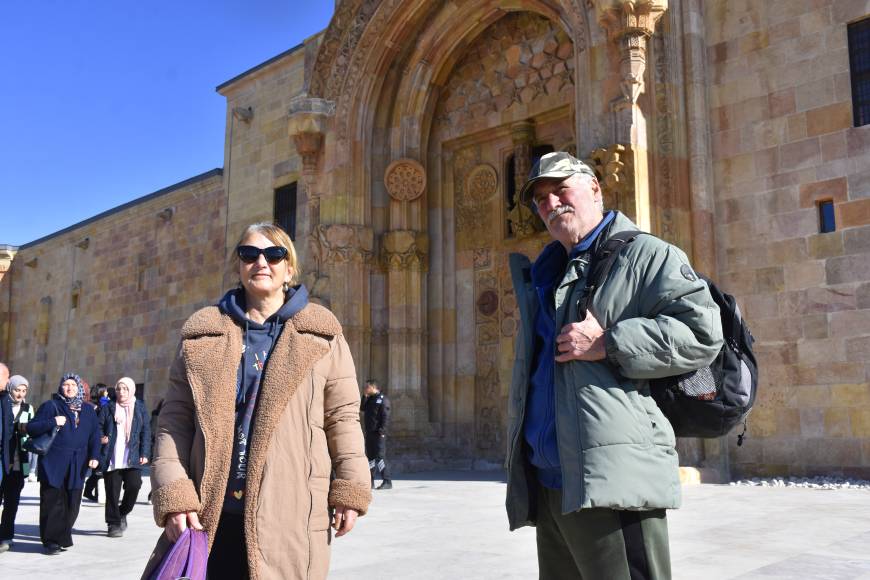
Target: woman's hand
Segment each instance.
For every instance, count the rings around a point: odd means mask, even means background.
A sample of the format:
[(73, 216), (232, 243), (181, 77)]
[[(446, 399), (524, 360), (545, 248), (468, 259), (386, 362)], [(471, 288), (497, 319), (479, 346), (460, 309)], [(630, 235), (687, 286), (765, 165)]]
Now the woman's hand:
[(55, 416), (55, 420), (57, 428), (58, 427), (62, 427), (66, 424), (67, 420), (67, 417), (62, 415), (57, 415), (59, 416)]
[(108, 436), (102, 436), (100, 440), (101, 444), (108, 444), (109, 440)]
[(183, 532), (189, 527), (198, 530), (202, 530), (203, 528), (200, 523), (196, 512), (184, 512), (180, 513), (170, 513), (165, 520), (165, 532), (168, 538), (172, 543), (176, 542)]
[(356, 510), (342, 506), (336, 506), (335, 509), (333, 527), (336, 531), (335, 536), (340, 537), (350, 532), (353, 528), (358, 515)]
[(148, 462), (149, 461), (147, 457), (140, 457), (139, 462), (140, 465), (146, 465)]
[(99, 461), (96, 459), (92, 459), (88, 461), (88, 465), (91, 469), (95, 469), (99, 466)]

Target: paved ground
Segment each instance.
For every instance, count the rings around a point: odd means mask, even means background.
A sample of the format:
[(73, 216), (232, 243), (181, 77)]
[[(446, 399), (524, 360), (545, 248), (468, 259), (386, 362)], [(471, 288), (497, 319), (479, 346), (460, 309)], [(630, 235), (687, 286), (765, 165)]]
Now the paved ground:
[[(670, 513), (672, 554), (675, 579), (679, 580), (870, 579), (870, 491), (761, 488), (704, 485), (684, 488), (684, 508)], [(398, 480), (393, 491), (377, 492), (371, 515), (361, 519), (352, 535), (335, 540), (331, 579), (532, 579), (537, 577), (533, 530), (525, 529), (509, 534), (503, 509), (504, 485), (497, 474), (431, 473)], [(63, 555), (42, 556), (38, 539), (38, 486), (30, 482), (24, 490), (14, 551), (0, 555), (0, 579), (56, 580), (59, 574), (68, 579), (137, 579), (157, 536), (148, 505), (140, 504), (129, 518), (130, 529), (122, 539), (106, 539), (101, 506), (84, 502), (74, 536), (75, 546)]]

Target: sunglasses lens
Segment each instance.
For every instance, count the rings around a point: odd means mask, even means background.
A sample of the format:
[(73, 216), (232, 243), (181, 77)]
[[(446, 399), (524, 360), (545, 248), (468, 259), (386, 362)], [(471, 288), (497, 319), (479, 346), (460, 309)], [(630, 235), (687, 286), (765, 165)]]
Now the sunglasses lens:
[(287, 254), (286, 248), (278, 246), (272, 246), (262, 250), (265, 257), (268, 263), (272, 264), (276, 264), (285, 259)]
[(259, 258), (260, 249), (252, 246), (239, 246), (236, 250), (240, 260), (246, 263), (253, 263)]

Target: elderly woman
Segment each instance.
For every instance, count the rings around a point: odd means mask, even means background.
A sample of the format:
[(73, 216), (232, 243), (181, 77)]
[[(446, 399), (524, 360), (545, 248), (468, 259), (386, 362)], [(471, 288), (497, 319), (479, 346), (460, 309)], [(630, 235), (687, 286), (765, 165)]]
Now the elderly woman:
[(38, 463), (38, 473), (40, 484), (40, 535), (46, 554), (54, 555), (73, 545), (71, 532), (80, 507), (85, 476), (88, 467), (97, 468), (100, 449), (100, 434), (97, 415), (91, 406), (83, 403), (84, 392), (81, 378), (75, 374), (65, 374), (62, 378), (57, 392), (52, 398), (41, 405), (32, 421), (28, 422), (26, 430), (30, 436), (37, 437), (58, 428), (57, 434), (47, 453)]
[(182, 329), (181, 350), (170, 372), (170, 383), (159, 417), (152, 470), (153, 508), (157, 524), (166, 528), (144, 574), (146, 579), (171, 545), (188, 526), (207, 530), (210, 546), (208, 573), (209, 580), (251, 578), (326, 578), (329, 563), (331, 511), (337, 537), (350, 532), (358, 515), (364, 515), (371, 498), (368, 466), (358, 417), (359, 393), (350, 351), (335, 316), (323, 307), (309, 303), (305, 286), (291, 286), (298, 271), (294, 246), (284, 230), (268, 223), (247, 226), (236, 248), (240, 288), (227, 293), (217, 306), (204, 308), (189, 318)]
[(28, 422), (34, 415), (33, 407), (25, 402), (29, 384), (25, 377), (16, 374), (9, 379), (6, 390), (10, 398), (13, 422), (13, 436), (11, 440), (10, 470), (0, 485), (0, 497), (3, 507), (0, 519), (0, 552), (8, 551), (13, 546), (14, 530), (14, 524), (17, 513), (21, 492), (24, 486), (25, 480), (29, 473), (28, 454), (22, 447), (27, 438), (25, 429)]
[[(106, 451), (102, 463), (101, 469), (104, 474), (106, 495), (105, 518), (108, 528), (108, 537), (121, 537), (127, 526), (126, 516), (130, 513), (135, 505), (142, 482), (141, 477), (141, 468), (148, 463), (151, 450), (151, 429), (147, 410), (144, 403), (135, 398), (136, 385), (131, 378), (123, 377), (115, 385), (116, 400), (103, 407), (100, 412), (100, 424)], [(120, 498), (123, 487), (123, 499)]]

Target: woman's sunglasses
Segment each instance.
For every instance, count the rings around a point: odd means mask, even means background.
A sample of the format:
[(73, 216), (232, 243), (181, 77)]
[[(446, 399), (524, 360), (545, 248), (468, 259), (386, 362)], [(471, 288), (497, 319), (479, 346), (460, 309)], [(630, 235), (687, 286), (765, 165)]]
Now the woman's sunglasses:
[(256, 262), (262, 253), (268, 263), (274, 265), (287, 258), (288, 249), (280, 246), (272, 246), (262, 249), (254, 246), (246, 245), (239, 245), (236, 250), (238, 257), (242, 262), (250, 264)]

